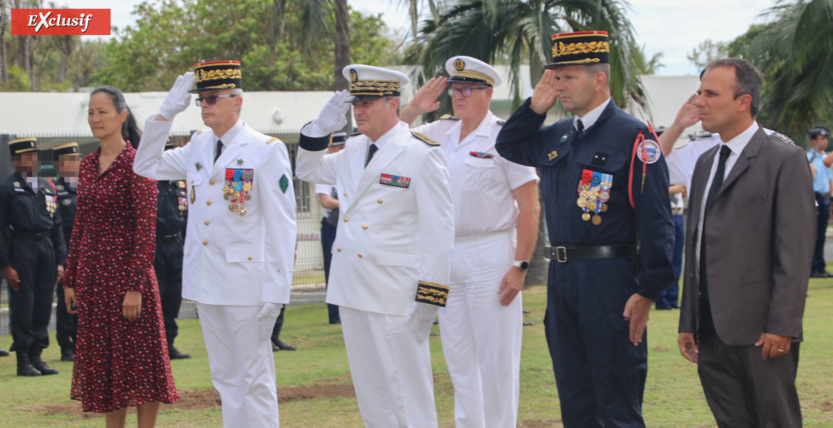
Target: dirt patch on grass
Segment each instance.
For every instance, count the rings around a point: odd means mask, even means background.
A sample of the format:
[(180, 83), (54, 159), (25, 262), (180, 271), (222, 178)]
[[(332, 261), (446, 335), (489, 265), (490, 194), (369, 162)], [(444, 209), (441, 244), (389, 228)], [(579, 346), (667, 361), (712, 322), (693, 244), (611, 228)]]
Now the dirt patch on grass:
[(556, 419), (552, 420), (545, 420), (547, 421), (539, 420), (527, 420), (519, 422), (518, 426), (524, 428), (549, 428), (559, 426), (563, 426), (561, 419)]
[[(355, 398), (355, 393), (352, 383), (345, 384), (319, 384), (303, 386), (290, 386), (278, 387), (278, 403), (285, 403), (302, 400), (308, 400), (332, 398), (336, 397)], [(220, 394), (213, 388), (208, 390), (179, 390), (180, 400), (172, 404), (165, 404), (161, 405), (162, 410), (171, 408), (185, 410), (196, 410), (221, 406)], [(90, 413), (84, 413), (80, 402), (75, 401), (61, 404), (28, 406), (27, 410), (48, 415), (64, 414), (80, 418), (102, 417), (102, 414)]]

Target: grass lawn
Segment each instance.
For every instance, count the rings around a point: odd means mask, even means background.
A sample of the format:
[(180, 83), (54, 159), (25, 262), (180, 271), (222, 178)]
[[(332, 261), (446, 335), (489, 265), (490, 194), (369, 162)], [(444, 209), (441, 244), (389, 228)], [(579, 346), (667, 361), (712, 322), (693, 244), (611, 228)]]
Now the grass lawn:
[[(281, 339), (298, 346), (298, 351), (275, 353), (282, 425), (288, 427), (362, 427), (361, 420), (352, 388), (340, 327), (328, 325), (325, 304), (289, 307)], [(649, 370), (643, 409), (648, 427), (712, 427), (714, 422), (703, 397), (695, 367), (680, 356), (675, 342), (679, 311), (653, 311), (649, 325)], [(52, 366), (62, 371), (59, 375), (39, 378), (16, 377), (14, 356), (0, 359), (0, 426), (21, 427), (46, 426), (104, 426), (104, 419), (97, 415), (85, 415), (80, 410), (80, 404), (69, 399), (72, 364), (59, 361), (59, 350), (53, 338), (52, 346), (44, 352), (44, 358)], [(833, 427), (833, 385), (831, 381), (829, 357), (833, 350), (833, 331), (829, 328), (833, 314), (833, 279), (812, 279), (804, 322), (806, 339), (801, 348), (801, 363), (797, 382), (802, 403), (805, 427)], [(525, 319), (536, 322), (535, 326), (524, 328), (519, 427), (560, 427), (558, 398), (544, 335), (542, 322), (546, 301), (546, 287), (529, 287), (524, 293), (525, 308), (532, 311)], [(196, 427), (221, 426), (221, 411), (211, 384), (208, 363), (198, 320), (185, 320), (180, 323), (180, 333), (176, 343), (180, 351), (192, 353), (194, 359), (172, 362), (175, 381), (183, 400), (173, 405), (164, 405), (159, 417), (158, 427)], [(440, 426), (453, 427), (453, 395), (438, 336), (430, 338), (435, 379), (435, 394)], [(11, 342), (11, 336), (0, 336), (0, 345), (7, 350)], [(135, 411), (128, 416), (128, 424), (135, 426)]]

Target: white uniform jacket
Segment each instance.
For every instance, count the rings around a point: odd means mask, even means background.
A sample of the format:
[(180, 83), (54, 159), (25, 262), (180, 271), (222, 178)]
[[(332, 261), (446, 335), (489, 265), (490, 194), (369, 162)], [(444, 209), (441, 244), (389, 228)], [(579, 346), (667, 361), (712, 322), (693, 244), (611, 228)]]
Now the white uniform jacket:
[(366, 168), (364, 164), (371, 141), (364, 134), (348, 138), (345, 149), (335, 154), (326, 154), (328, 137), (314, 138), (302, 135), (296, 163), (296, 175), (305, 181), (335, 185), (339, 192), (340, 216), (338, 230), (332, 251), (331, 272), (327, 296), (327, 303), (375, 313), (404, 316), (413, 308), (419, 282), (447, 286), (449, 277), (454, 234), (453, 208), (444, 154), (439, 148), (413, 136), (405, 123), (401, 122), (378, 140), (385, 141)]
[[(289, 303), (296, 238), (296, 208), (291, 169), (287, 148), (281, 141), (255, 131), (241, 121), (236, 124), (240, 129), (232, 141), (225, 141), (221, 156), (214, 163), (215, 137), (210, 128), (196, 133), (185, 147), (164, 151), (164, 146), (172, 123), (168, 121), (158, 121), (151, 117), (146, 122), (142, 139), (134, 163), (134, 171), (140, 175), (159, 180), (186, 180), (190, 202), (183, 265), (183, 297), (205, 304), (224, 305), (258, 305), (264, 302)], [(244, 201), (246, 216), (230, 211), (230, 201), (223, 197), (227, 170), (252, 170), (250, 199)]]

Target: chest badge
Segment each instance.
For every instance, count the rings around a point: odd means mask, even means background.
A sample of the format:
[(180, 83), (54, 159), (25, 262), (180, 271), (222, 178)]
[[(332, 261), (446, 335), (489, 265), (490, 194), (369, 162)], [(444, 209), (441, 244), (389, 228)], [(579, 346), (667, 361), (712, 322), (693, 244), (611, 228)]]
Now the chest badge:
[(200, 171), (202, 168), (203, 167), (201, 163), (196, 161), (195, 166), (196, 171)]
[(561, 137), (560, 142), (562, 144), (567, 142), (568, 138), (568, 134), (565, 134)]
[(551, 161), (559, 156), (558, 152), (554, 150), (546, 156), (548, 156), (548, 161)]
[(237, 165), (243, 165), (244, 161), (241, 157), (240, 159), (237, 159)]
[(253, 188), (253, 169), (238, 169), (226, 168), (225, 179), (223, 188), (224, 198), (230, 202), (229, 207), (229, 211), (236, 213), (242, 217), (247, 214), (247, 209), (245, 206), (245, 202), (251, 199), (251, 192)]
[(470, 153), (469, 151), (469, 155), (473, 157), (480, 158), (490, 159), (494, 157), (494, 155), (490, 153), (482, 152), (471, 151)]
[(411, 178), (402, 176), (387, 174), (381, 174), (379, 183), (384, 185), (388, 185), (403, 188), (409, 188)]
[(608, 206), (606, 203), (610, 197), (610, 190), (612, 186), (612, 175), (586, 169), (583, 169), (578, 188), (578, 195), (577, 204), (582, 211), (581, 217), (583, 221), (592, 221), (592, 225), (599, 225), (602, 221), (600, 214), (608, 210)]

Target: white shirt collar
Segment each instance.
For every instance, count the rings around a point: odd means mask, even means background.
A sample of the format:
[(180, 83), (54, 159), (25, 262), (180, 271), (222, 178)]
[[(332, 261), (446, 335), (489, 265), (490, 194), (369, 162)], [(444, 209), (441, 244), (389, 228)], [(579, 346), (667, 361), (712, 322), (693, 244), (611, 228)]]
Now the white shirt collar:
[(217, 140), (222, 140), (224, 149), (229, 147), (229, 146), (239, 134), (243, 128), (243, 120), (239, 119), (224, 135), (220, 136), (215, 135), (214, 140), (214, 144), (216, 145)]
[(757, 122), (753, 121), (752, 125), (740, 134), (735, 137), (729, 141), (724, 143), (726, 145), (732, 150), (732, 154), (739, 156), (750, 141), (751, 139), (760, 127)]
[(574, 120), (574, 126), (577, 130), (577, 121), (581, 118), (585, 130), (594, 125), (601, 115), (604, 110), (611, 101), (611, 98), (608, 98), (607, 100), (587, 113), (581, 117), (576, 116)]

